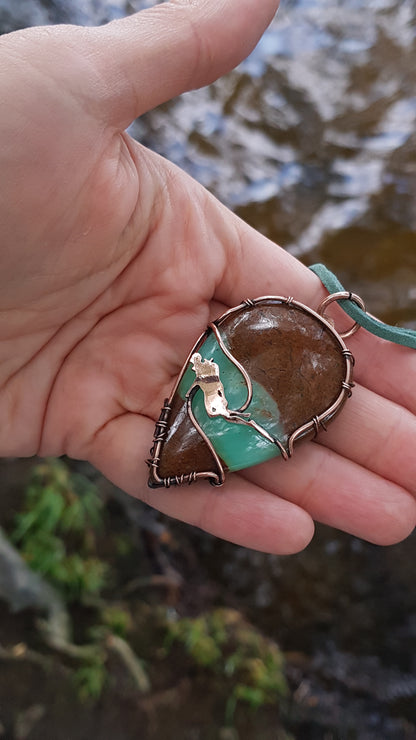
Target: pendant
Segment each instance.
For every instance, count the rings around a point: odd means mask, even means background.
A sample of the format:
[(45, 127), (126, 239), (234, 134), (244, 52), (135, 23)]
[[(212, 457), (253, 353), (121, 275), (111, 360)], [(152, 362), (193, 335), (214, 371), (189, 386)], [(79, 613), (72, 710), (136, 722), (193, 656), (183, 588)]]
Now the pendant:
[(292, 456), (295, 442), (305, 437), (318, 434), (336, 416), (351, 393), (354, 358), (342, 340), (359, 328), (356, 324), (347, 332), (338, 333), (323, 312), (331, 301), (346, 297), (363, 307), (362, 299), (350, 293), (337, 293), (324, 300), (316, 312), (290, 297), (268, 296), (246, 301), (228, 311), (210, 324), (191, 350), (170, 396), (165, 402), (156, 426), (150, 458), (147, 462), (150, 469), (149, 486), (154, 487), (188, 484), (205, 478), (215, 485), (222, 485), (227, 472), (237, 471), (280, 456), (287, 460)]

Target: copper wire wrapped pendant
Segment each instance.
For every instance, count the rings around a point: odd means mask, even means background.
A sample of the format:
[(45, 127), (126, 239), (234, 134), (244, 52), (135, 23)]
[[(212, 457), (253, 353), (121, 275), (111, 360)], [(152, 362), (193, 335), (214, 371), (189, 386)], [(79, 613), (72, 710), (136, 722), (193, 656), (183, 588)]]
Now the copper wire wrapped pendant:
[(291, 298), (268, 296), (247, 301), (228, 311), (210, 325), (191, 350), (169, 399), (165, 401), (155, 432), (149, 465), (150, 470), (149, 483), (151, 487), (178, 485), (206, 478), (215, 485), (222, 485), (226, 472), (240, 470), (280, 455), (285, 459), (291, 458), (295, 441), (324, 429), (342, 407), (347, 397), (351, 395), (353, 358), (342, 337), (324, 317)]

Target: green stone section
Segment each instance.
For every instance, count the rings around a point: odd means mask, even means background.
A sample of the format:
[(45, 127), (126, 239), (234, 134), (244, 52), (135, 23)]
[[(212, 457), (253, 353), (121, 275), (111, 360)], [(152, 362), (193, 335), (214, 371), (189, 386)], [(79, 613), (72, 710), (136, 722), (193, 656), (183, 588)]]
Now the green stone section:
[[(232, 423), (221, 417), (209, 417), (205, 410), (203, 392), (198, 388), (192, 402), (192, 410), (199, 424), (209, 438), (216, 452), (226, 465), (230, 471), (237, 471), (266, 461), (280, 455), (279, 448), (270, 442), (254, 429), (245, 425)], [(203, 359), (213, 360), (218, 366), (229, 410), (238, 410), (247, 399), (247, 387), (243, 376), (239, 370), (222, 351), (216, 340), (215, 336), (212, 332), (198, 350)], [(254, 382), (252, 400), (247, 410), (253, 420), (284, 444), (286, 440), (280, 421), (279, 410), (274, 400), (259, 383)], [(183, 401), (195, 378), (195, 374), (190, 363), (179, 385), (178, 391)]]

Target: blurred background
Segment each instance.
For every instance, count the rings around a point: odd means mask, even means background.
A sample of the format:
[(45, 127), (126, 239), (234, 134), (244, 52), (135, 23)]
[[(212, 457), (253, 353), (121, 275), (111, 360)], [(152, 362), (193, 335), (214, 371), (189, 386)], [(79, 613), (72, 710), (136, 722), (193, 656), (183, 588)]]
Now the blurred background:
[[(1, 460), (0, 473), (0, 738), (14, 740), (76, 740), (93, 736), (100, 740), (405, 740), (416, 738), (416, 633), (415, 536), (394, 547), (380, 548), (322, 526), (305, 552), (293, 557), (268, 556), (231, 545), (160, 515), (116, 489), (89, 466), (72, 461)], [(188, 171), (245, 220), (307, 264), (322, 261), (365, 300), (370, 311), (386, 321), (416, 328), (416, 9), (414, 0), (283, 0), (278, 15), (250, 57), (225, 79), (161, 106), (132, 124), (131, 135)], [(139, 0), (0, 0), (0, 33), (32, 25), (55, 23), (99, 24), (155, 4)]]

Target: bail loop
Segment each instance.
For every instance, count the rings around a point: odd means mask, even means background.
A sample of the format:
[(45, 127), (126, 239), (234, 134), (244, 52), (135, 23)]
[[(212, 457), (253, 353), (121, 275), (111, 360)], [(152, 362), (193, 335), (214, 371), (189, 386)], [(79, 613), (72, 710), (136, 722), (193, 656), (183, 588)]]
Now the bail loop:
[[(361, 309), (360, 305), (352, 300), (348, 300), (352, 294), (345, 291), (345, 298), (341, 298), (340, 306), (350, 317), (366, 330), (378, 337), (405, 347), (416, 349), (416, 331), (405, 327), (393, 326), (386, 324), (372, 316), (371, 314)], [(333, 295), (338, 292), (344, 292), (344, 288), (335, 275), (327, 268), (321, 264), (315, 264), (308, 268), (318, 276), (322, 283), (331, 295)]]
[[(339, 291), (341, 292), (334, 293), (330, 295), (320, 303), (317, 309), (317, 313), (328, 321), (333, 325), (334, 323), (332, 319), (325, 313), (325, 309), (333, 302), (344, 299), (348, 299), (357, 305), (365, 312), (366, 312), (364, 301), (357, 295), (351, 292), (345, 291)], [(339, 332), (340, 337), (343, 339), (347, 338), (355, 334), (360, 327), (360, 324), (356, 321), (350, 328), (343, 332)]]

